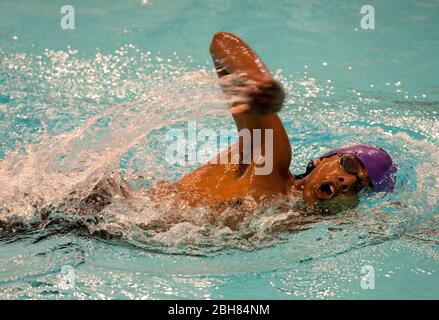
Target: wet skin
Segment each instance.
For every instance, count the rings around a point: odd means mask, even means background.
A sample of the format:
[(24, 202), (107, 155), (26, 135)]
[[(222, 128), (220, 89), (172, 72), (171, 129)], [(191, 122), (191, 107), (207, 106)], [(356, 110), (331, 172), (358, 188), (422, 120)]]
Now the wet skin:
[[(214, 35), (210, 50), (219, 78), (240, 74), (246, 81), (237, 82), (234, 86), (226, 85), (220, 81), (223, 90), (226, 95), (240, 93), (245, 99), (236, 102), (231, 106), (232, 114), (238, 130), (273, 129), (273, 151), (271, 155), (273, 164), (273, 169), (270, 174), (264, 175), (255, 174), (256, 163), (245, 164), (241, 161), (237, 164), (215, 164), (209, 163), (198, 169), (184, 176), (174, 185), (179, 194), (193, 206), (200, 204), (211, 205), (226, 201), (243, 198), (249, 195), (254, 197), (258, 201), (279, 196), (302, 198), (309, 204), (313, 204), (330, 201), (351, 202), (356, 199), (354, 190), (358, 183), (367, 184), (368, 178), (364, 169), (360, 166), (356, 175), (348, 173), (341, 168), (339, 162), (339, 154), (326, 158), (315, 160), (315, 169), (306, 177), (300, 180), (295, 180), (289, 169), (292, 155), (290, 143), (285, 129), (279, 117), (276, 113), (281, 109), (284, 98), (284, 92), (281, 86), (272, 76), (262, 61), (246, 43), (236, 36), (230, 33), (221, 32)], [(242, 144), (237, 143), (226, 151), (230, 156), (233, 148), (238, 148), (241, 160), (243, 155)], [(263, 136), (261, 149), (265, 150), (265, 141)]]
[[(285, 128), (276, 112), (281, 109), (285, 94), (280, 84), (275, 81), (263, 63), (247, 44), (233, 34), (225, 33), (216, 33), (213, 39), (210, 50), (220, 80), (219, 83), (226, 95), (242, 93), (243, 101), (237, 100), (231, 106), (231, 112), (238, 130), (247, 129), (251, 131), (258, 129), (273, 129), (273, 153), (264, 155), (265, 140), (263, 135), (260, 146), (262, 156), (272, 157), (272, 171), (264, 176), (256, 174), (256, 169), (265, 165), (253, 162), (246, 164), (242, 162), (219, 164), (220, 155), (226, 153), (229, 157), (236, 152), (242, 160), (244, 154), (243, 143), (237, 143), (216, 156), (216, 164), (210, 162), (196, 170), (185, 175), (175, 183), (160, 181), (152, 188), (148, 190), (148, 196), (159, 204), (169, 199), (173, 201), (176, 207), (206, 205), (219, 214), (230, 206), (240, 205), (243, 199), (250, 196), (258, 203), (277, 198), (290, 199), (301, 199), (319, 209), (324, 208), (336, 212), (347, 206), (351, 207), (357, 204), (355, 192), (359, 183), (367, 185), (369, 181), (364, 168), (359, 164), (356, 174), (350, 174), (340, 166), (340, 155), (314, 160), (314, 169), (305, 177), (299, 180), (295, 180), (289, 169), (292, 156), (291, 146)], [(85, 212), (101, 210), (116, 197), (142, 202), (143, 196), (137, 193), (115, 175), (103, 178), (86, 198), (80, 200), (79, 207)], [(246, 80), (233, 82), (221, 81), (223, 77), (236, 74), (243, 75)], [(236, 225), (241, 218), (237, 217), (236, 221), (231, 222), (230, 226)], [(66, 203), (71, 201), (67, 196)], [(250, 152), (260, 152), (254, 149)]]

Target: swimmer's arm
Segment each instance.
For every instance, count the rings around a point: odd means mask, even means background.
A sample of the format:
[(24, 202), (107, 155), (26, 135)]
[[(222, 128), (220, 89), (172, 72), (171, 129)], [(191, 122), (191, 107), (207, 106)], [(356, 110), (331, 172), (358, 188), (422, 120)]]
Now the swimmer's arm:
[[(223, 90), (227, 93), (241, 93), (243, 97), (247, 98), (246, 101), (238, 101), (234, 103), (233, 107), (237, 107), (241, 104), (247, 104), (247, 112), (263, 115), (277, 112), (281, 109), (285, 95), (282, 87), (279, 82), (274, 79), (266, 66), (253, 50), (242, 40), (238, 37), (231, 33), (219, 32), (214, 35), (210, 48), (210, 52), (219, 77), (226, 81), (220, 81)], [(231, 76), (225, 80), (224, 76)]]
[[(288, 175), (292, 152), (288, 137), (284, 127), (276, 112), (281, 109), (284, 99), (284, 92), (281, 85), (273, 78), (268, 69), (262, 61), (257, 55), (243, 40), (231, 33), (219, 32), (213, 37), (210, 49), (211, 54), (219, 77), (243, 75), (245, 79), (250, 80), (250, 85), (238, 86), (238, 89), (242, 88), (248, 97), (248, 101), (243, 103), (238, 101), (233, 104), (231, 108), (236, 108), (239, 112), (233, 112), (233, 116), (239, 130), (245, 129), (272, 129), (274, 138), (273, 145), (273, 163), (278, 169)], [(223, 90), (227, 93), (229, 89), (227, 81), (220, 82)], [(240, 107), (244, 104), (244, 108)]]

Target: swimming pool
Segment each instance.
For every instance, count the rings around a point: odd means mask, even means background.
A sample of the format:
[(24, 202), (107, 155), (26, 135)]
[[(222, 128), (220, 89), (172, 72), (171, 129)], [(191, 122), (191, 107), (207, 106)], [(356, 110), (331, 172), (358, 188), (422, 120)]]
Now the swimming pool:
[[(229, 299), (418, 298), (437, 299), (439, 295), (439, 75), (438, 57), (439, 45), (439, 3), (435, 1), (368, 1), (375, 9), (375, 29), (363, 30), (360, 25), (362, 1), (177, 1), (70, 1), (75, 10), (75, 30), (65, 30), (60, 27), (62, 1), (3, 1), (0, 5), (0, 174), (0, 298), (13, 299)], [(397, 187), (393, 194), (363, 196), (357, 209), (295, 225), (295, 212), (280, 212), (275, 209), (261, 210), (239, 230), (190, 222), (204, 217), (205, 211), (191, 210), (170, 228), (161, 227), (161, 215), (171, 214), (165, 209), (119, 202), (102, 213), (79, 216), (68, 210), (47, 210), (47, 205), (60, 199), (73, 188), (86, 194), (95, 180), (119, 169), (136, 187), (147, 186), (162, 178), (173, 181), (196, 166), (170, 165), (162, 160), (167, 141), (162, 138), (170, 128), (186, 128), (188, 118), (196, 121), (198, 127), (234, 127), (231, 117), (218, 111), (218, 91), (208, 49), (213, 33), (228, 30), (242, 36), (259, 54), (282, 82), (289, 96), (281, 114), (293, 146), (293, 172), (301, 172), (308, 160), (336, 146), (354, 143), (378, 144), (390, 152), (398, 164)], [(271, 232), (278, 225), (285, 226), (285, 232)], [(365, 275), (372, 275), (365, 286)]]

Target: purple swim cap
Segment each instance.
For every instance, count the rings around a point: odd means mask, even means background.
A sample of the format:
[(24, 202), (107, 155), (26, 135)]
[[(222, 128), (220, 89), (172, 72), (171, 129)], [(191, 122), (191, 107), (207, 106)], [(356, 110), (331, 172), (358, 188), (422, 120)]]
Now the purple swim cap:
[(397, 171), (397, 167), (387, 152), (381, 148), (367, 145), (358, 144), (350, 147), (340, 148), (332, 150), (325, 154), (319, 158), (325, 158), (336, 154), (349, 155), (355, 155), (364, 167), (372, 183), (373, 192), (390, 192), (393, 190), (395, 183), (394, 175)]

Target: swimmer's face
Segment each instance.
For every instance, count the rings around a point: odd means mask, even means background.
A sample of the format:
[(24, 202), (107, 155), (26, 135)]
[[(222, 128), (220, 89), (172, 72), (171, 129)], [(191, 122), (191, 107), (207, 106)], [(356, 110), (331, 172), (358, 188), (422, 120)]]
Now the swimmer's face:
[(303, 190), (303, 197), (305, 201), (312, 204), (329, 201), (333, 203), (345, 203), (354, 206), (357, 202), (356, 194), (369, 185), (369, 179), (365, 170), (359, 161), (354, 157), (344, 157), (340, 155), (333, 155), (333, 156), (313, 161), (315, 168), (309, 175), (305, 177), (301, 183)]

